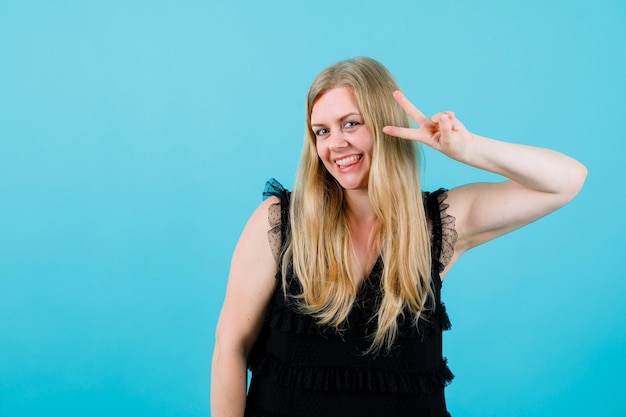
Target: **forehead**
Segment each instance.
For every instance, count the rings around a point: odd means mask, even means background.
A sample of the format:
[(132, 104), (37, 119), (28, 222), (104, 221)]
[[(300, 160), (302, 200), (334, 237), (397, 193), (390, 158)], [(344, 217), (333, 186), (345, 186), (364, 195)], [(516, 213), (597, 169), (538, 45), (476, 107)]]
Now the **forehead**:
[(313, 124), (326, 122), (341, 118), (348, 114), (361, 113), (355, 96), (351, 87), (338, 87), (329, 90), (316, 99), (311, 111), (311, 123)]

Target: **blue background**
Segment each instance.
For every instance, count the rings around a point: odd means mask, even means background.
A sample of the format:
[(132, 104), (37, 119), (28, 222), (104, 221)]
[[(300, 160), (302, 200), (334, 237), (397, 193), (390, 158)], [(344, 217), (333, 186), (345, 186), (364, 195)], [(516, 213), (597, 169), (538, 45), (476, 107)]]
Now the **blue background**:
[[(211, 360), (215, 325), (224, 293), (231, 252), (248, 216), (260, 202), (264, 181), (273, 176), (291, 188), (302, 144), (304, 95), (315, 74), (335, 61), (364, 54), (379, 59), (393, 72), (409, 97), (426, 113), (451, 109), (474, 132), (502, 139), (558, 149), (584, 162), (590, 176), (581, 194), (566, 208), (525, 228), (466, 254), (447, 278), (443, 293), (454, 327), (445, 336), (445, 354), (457, 377), (447, 391), (449, 410), (456, 416), (626, 416), (623, 376), (626, 372), (626, 275), (623, 269), (624, 211), (626, 83), (626, 4), (622, 1), (360, 1), (356, 0), (280, 1), (5, 1), (0, 2), (0, 416), (208, 416)], [(426, 149), (424, 184), (427, 189), (498, 178), (460, 165)]]

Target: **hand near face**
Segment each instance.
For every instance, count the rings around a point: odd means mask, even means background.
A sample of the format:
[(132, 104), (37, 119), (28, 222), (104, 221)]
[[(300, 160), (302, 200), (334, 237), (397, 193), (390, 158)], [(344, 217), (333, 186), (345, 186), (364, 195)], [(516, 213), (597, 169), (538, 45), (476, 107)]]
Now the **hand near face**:
[(453, 112), (441, 112), (436, 114), (430, 118), (427, 117), (419, 110), (398, 90), (393, 93), (395, 99), (407, 113), (417, 124), (419, 128), (406, 128), (391, 126), (387, 126), (383, 128), (383, 132), (389, 135), (405, 139), (417, 141), (425, 144), (441, 152), (447, 156), (456, 160), (461, 161), (467, 160), (467, 154), (472, 146), (474, 137), (455, 116)]

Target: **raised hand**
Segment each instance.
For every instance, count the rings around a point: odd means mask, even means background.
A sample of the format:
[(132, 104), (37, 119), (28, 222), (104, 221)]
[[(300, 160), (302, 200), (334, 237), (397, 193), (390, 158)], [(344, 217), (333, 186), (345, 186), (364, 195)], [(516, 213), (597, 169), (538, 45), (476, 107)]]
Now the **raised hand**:
[(419, 127), (417, 128), (407, 128), (392, 126), (387, 126), (383, 128), (383, 132), (389, 135), (410, 140), (418, 141), (427, 145), (443, 153), (447, 156), (456, 160), (463, 161), (467, 161), (467, 154), (471, 148), (474, 141), (474, 137), (455, 116), (453, 112), (439, 112), (429, 119), (408, 100), (403, 93), (399, 91), (394, 91), (393, 96), (400, 105)]

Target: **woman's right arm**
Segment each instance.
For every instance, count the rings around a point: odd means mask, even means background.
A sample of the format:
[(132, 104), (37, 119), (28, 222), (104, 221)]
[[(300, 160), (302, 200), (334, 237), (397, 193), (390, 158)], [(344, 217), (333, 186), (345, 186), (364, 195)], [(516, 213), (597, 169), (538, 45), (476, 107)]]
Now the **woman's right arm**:
[(277, 265), (272, 253), (268, 239), (269, 224), (268, 217), (268, 208), (279, 200), (274, 197), (264, 201), (251, 216), (241, 235), (233, 254), (224, 302), (217, 325), (211, 375), (211, 416), (216, 417), (242, 417), (245, 409), (247, 381), (247, 356), (259, 333), (267, 306), (276, 286)]

